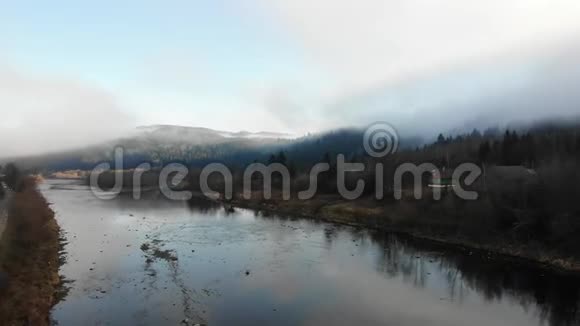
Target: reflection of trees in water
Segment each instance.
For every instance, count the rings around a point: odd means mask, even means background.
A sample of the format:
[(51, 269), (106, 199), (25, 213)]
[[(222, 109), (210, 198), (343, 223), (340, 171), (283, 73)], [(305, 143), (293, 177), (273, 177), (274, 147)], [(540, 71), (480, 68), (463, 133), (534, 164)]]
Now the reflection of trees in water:
[(327, 250), (331, 248), (334, 241), (337, 237), (338, 233), (336, 228), (335, 228), (331, 225), (324, 227), (324, 233), (325, 247)]
[(373, 237), (375, 241), (381, 244), (383, 249), (382, 255), (379, 256), (379, 260), (377, 266), (378, 270), (392, 278), (401, 276), (406, 282), (410, 282), (416, 286), (423, 287), (426, 285), (427, 275), (428, 271), (423, 261), (416, 256), (417, 252), (415, 251), (411, 251), (409, 247), (405, 245), (391, 237), (380, 239)]
[[(223, 207), (220, 203), (210, 200), (206, 198), (196, 197), (192, 197), (187, 203), (189, 209), (194, 212), (198, 212), (203, 214), (214, 213), (223, 208)], [(224, 209), (226, 215), (229, 215), (229, 211)]]
[(228, 210), (225, 210), (221, 204), (217, 202), (204, 197), (195, 197), (195, 196), (188, 200), (184, 199), (178, 200), (169, 199), (158, 190), (152, 191), (145, 191), (141, 193), (139, 199), (133, 199), (133, 192), (122, 192), (111, 201), (112, 204), (116, 204), (125, 209), (142, 209), (153, 208), (158, 209), (162, 207), (174, 208), (178, 205), (185, 205), (190, 211), (205, 214), (216, 214), (219, 210), (224, 209), (225, 215), (229, 215)]
[(377, 269), (392, 278), (401, 277), (406, 281), (418, 287), (425, 287), (429, 274), (436, 271), (444, 275), (448, 290), (449, 299), (461, 302), (469, 289), (482, 294), (486, 301), (498, 301), (505, 297), (514, 300), (527, 310), (533, 305), (537, 305), (540, 319), (550, 325), (577, 325), (580, 321), (579, 305), (580, 295), (580, 278), (568, 275), (558, 275), (527, 266), (493, 260), (488, 260), (480, 256), (445, 252), (447, 253), (432, 252), (432, 245), (409, 240), (393, 235), (386, 235), (372, 232), (371, 236), (384, 250), (377, 263)]
[[(489, 260), (482, 256), (465, 254), (448, 248), (436, 251), (437, 244), (420, 241), (382, 232), (373, 232), (365, 229), (345, 227), (333, 225), (317, 220), (307, 220), (311, 225), (320, 225), (324, 232), (325, 247), (330, 248), (335, 240), (341, 238), (340, 233), (346, 231), (351, 239), (362, 247), (378, 246), (380, 252), (376, 266), (377, 270), (390, 278), (401, 277), (404, 281), (421, 288), (426, 287), (431, 274), (436, 272), (444, 276), (443, 280), (446, 282), (448, 299), (453, 301), (462, 302), (470, 291), (480, 293), (486, 301), (491, 302), (506, 298), (521, 305), (527, 311), (537, 305), (538, 319), (550, 326), (571, 325), (578, 325), (580, 321), (579, 305), (580, 301), (580, 277), (556, 274), (526, 265), (498, 260)], [(300, 219), (255, 212), (256, 216), (283, 221)]]

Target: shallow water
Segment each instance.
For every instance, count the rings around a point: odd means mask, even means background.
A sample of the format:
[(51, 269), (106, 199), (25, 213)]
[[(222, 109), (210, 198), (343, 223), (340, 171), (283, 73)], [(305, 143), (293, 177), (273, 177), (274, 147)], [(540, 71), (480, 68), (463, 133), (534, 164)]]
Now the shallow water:
[(87, 188), (67, 181), (49, 180), (40, 187), (54, 210), (69, 244), (65, 246), (67, 262), (61, 267), (61, 274), (71, 281), (69, 295), (53, 309), (52, 319), (60, 325), (172, 325), (200, 323), (211, 325), (459, 325), (578, 325), (579, 318), (580, 281), (575, 277), (550, 273), (520, 264), (482, 257), (466, 251), (451, 251), (393, 235), (301, 219), (267, 216), (248, 210), (227, 213), (223, 208), (206, 203), (170, 202), (151, 192), (139, 202), (124, 196), (108, 201), (96, 199)]

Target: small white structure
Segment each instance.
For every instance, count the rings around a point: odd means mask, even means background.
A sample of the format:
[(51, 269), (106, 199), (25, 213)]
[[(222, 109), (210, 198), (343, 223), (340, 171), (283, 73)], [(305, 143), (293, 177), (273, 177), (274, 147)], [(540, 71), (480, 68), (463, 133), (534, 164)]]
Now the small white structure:
[(430, 182), (428, 186), (431, 188), (449, 188), (453, 187), (452, 179), (450, 171), (448, 171), (445, 167), (441, 169), (443, 170), (435, 169), (431, 171), (431, 175)]

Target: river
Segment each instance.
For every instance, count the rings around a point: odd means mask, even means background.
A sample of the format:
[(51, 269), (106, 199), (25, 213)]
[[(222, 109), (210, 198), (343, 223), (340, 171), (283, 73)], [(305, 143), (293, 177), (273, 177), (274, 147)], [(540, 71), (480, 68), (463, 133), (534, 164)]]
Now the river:
[(96, 199), (88, 188), (70, 181), (48, 180), (39, 187), (52, 206), (66, 239), (66, 261), (61, 268), (61, 274), (69, 281), (70, 293), (52, 310), (52, 318), (57, 325), (183, 325), (187, 324), (226, 325), (462, 325), (577, 325), (579, 321), (580, 282), (577, 277), (552, 273), (516, 262), (511, 262), (464, 250), (451, 250), (396, 235), (309, 220), (266, 215), (243, 209), (228, 212), (221, 207), (207, 202), (170, 202), (154, 192), (137, 201), (125, 196), (110, 200)]

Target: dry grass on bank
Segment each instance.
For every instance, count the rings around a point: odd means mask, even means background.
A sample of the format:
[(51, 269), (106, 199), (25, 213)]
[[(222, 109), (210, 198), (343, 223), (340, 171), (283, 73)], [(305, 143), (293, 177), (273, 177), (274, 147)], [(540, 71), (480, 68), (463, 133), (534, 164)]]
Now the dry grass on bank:
[(5, 232), (0, 242), (0, 270), (8, 276), (8, 285), (0, 294), (0, 325), (50, 325), (49, 318), (50, 311), (56, 299), (55, 294), (60, 282), (58, 274), (60, 242), (59, 237), (59, 228), (55, 220), (53, 211), (49, 208), (48, 204), (36, 187), (34, 179), (30, 178), (24, 181), (25, 187), (23, 191), (15, 193), (10, 204), (8, 221)]

